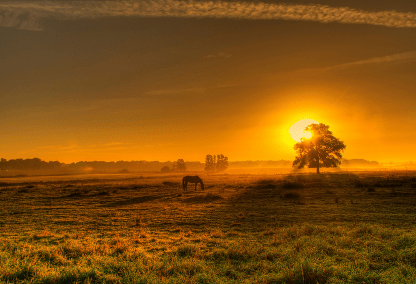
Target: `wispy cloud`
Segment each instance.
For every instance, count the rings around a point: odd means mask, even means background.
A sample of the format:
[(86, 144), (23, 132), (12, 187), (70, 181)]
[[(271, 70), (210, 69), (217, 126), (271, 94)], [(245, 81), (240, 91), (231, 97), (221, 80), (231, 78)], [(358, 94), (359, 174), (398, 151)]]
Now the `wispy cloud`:
[(188, 88), (186, 89), (163, 89), (146, 92), (146, 94), (151, 95), (172, 95), (183, 94), (194, 93), (203, 92), (207, 89), (203, 88)]
[(409, 12), (383, 11), (374, 12), (342, 7), (332, 7), (324, 5), (302, 5), (241, 2), (210, 1), (206, 2), (195, 2), (191, 0), (144, 0), (98, 1), (86, 0), (84, 1), (12, 1), (0, 3), (0, 26), (22, 28), (20, 29), (38, 30), (42, 29), (40, 22), (44, 18), (71, 19), (122, 16), (151, 17), (191, 17), (198, 18), (202, 17), (219, 18), (250, 19), (291, 20), (315, 21), (325, 23), (333, 22), (355, 24), (366, 24), (393, 27), (416, 27), (416, 13)]
[(289, 73), (294, 73), (303, 72), (316, 74), (320, 74), (323, 72), (329, 72), (333, 71), (349, 69), (349, 68), (362, 67), (374, 65), (379, 64), (397, 64), (411, 62), (416, 62), (416, 51), (412, 51), (408, 52), (400, 53), (384, 56), (370, 58), (362, 60), (346, 63), (334, 65), (326, 67), (318, 68), (299, 69), (297, 70), (289, 71)]
[(224, 52), (218, 52), (218, 53), (206, 55), (204, 58), (227, 58), (231, 57), (231, 54)]
[(391, 63), (401, 63), (413, 61), (416, 61), (416, 51), (412, 51), (410, 52), (400, 53), (386, 56), (370, 58), (370, 59), (363, 60), (349, 63), (341, 64), (325, 68), (326, 69), (344, 69), (353, 67), (358, 66), (374, 64)]

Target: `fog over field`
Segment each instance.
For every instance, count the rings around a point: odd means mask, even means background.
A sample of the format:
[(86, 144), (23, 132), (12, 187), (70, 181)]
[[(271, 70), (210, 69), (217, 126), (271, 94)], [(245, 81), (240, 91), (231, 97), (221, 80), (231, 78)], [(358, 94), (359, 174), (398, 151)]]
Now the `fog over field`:
[(290, 283), (416, 283), (416, 79), (416, 1), (300, 0), (47, 0), (1, 0), (0, 5), (0, 283)]
[(346, 146), (344, 158), (391, 163), (407, 163), (415, 160), (416, 130), (414, 126), (416, 42), (416, 6), (414, 1), (402, 0), (392, 2), (344, 0), (335, 2), (322, 0), (310, 1), (297, 0), (282, 2), (277, 0), (257, 1), (120, 0), (102, 1), (26, 1), (0, 1), (1, 66), (0, 71), (1, 96), (0, 117), (3, 126), (0, 135), (0, 152), (3, 159), (36, 158), (69, 164), (80, 161), (174, 161), (178, 159), (203, 162), (207, 153), (222, 153), (234, 161), (261, 161), (294, 160), (293, 140), (288, 130), (298, 121), (306, 119), (325, 124)]

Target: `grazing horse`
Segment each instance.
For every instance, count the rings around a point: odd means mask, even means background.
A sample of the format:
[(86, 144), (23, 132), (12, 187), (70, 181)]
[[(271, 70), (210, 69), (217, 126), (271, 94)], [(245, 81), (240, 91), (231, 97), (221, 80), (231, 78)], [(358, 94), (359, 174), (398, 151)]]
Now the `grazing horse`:
[(200, 183), (201, 185), (201, 189), (204, 190), (204, 185), (202, 179), (198, 176), (185, 176), (182, 180), (183, 189), (186, 191), (187, 191), (187, 184), (190, 183), (195, 183), (195, 192), (197, 188), (197, 184)]

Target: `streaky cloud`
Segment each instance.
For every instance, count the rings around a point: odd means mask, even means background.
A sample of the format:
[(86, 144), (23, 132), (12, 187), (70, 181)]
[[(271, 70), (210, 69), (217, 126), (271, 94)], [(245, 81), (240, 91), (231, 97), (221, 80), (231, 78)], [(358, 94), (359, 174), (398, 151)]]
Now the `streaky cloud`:
[(369, 65), (382, 64), (398, 64), (403, 63), (412, 62), (416, 61), (416, 51), (411, 51), (409, 52), (399, 53), (385, 56), (369, 58), (368, 59), (340, 64), (320, 68), (316, 68), (302, 69), (291, 71), (289, 72), (307, 72), (316, 74), (318, 72), (326, 72), (330, 71), (343, 70), (356, 67)]
[(344, 7), (332, 7), (324, 5), (311, 4), (307, 5), (293, 4), (274, 4), (264, 3), (212, 1), (202, 2), (195, 2), (191, 0), (154, 0), (98, 1), (86, 0), (82, 1), (11, 1), (0, 3), (0, 26), (32, 30), (42, 30), (41, 22), (42, 18), (69, 19), (98, 18), (107, 17), (158, 17), (221, 18), (263, 20), (291, 20), (314, 21), (324, 23), (335, 22), (349, 24), (365, 24), (399, 28), (416, 28), (416, 13), (409, 12), (385, 11), (372, 12)]
[(371, 58), (364, 60), (337, 65), (326, 68), (327, 69), (344, 69), (357, 66), (373, 64), (392, 63), (401, 63), (413, 61), (416, 61), (416, 51), (409, 51), (411, 52), (407, 52), (390, 55), (386, 56), (378, 57)]

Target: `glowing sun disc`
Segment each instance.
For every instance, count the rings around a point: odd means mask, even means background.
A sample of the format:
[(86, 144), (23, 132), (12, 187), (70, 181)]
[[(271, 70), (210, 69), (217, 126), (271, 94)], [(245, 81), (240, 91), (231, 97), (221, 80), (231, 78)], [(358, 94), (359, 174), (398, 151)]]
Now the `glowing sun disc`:
[(295, 123), (289, 128), (289, 132), (293, 140), (297, 141), (295, 142), (300, 142), (302, 138), (307, 138), (308, 140), (311, 136), (311, 133), (306, 131), (305, 132), (305, 128), (311, 124), (316, 124), (320, 123), (315, 120), (311, 119), (303, 119)]

